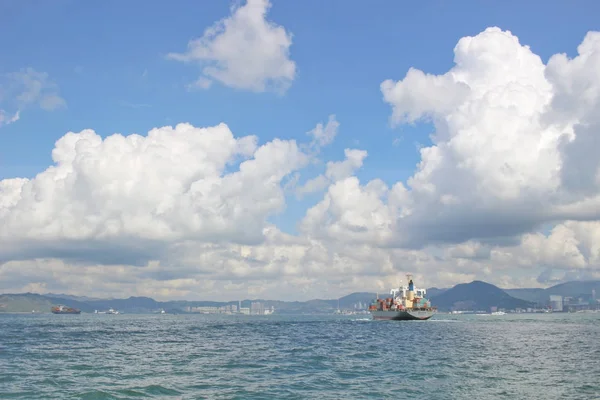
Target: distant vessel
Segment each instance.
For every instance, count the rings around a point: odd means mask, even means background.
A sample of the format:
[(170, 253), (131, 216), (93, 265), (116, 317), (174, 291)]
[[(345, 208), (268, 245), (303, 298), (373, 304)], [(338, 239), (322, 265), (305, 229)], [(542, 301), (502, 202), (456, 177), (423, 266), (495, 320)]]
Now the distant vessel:
[(495, 311), (490, 313), (492, 314), (490, 315), (506, 315), (506, 312), (500, 311)]
[(112, 308), (111, 308), (107, 311), (101, 311), (95, 310), (94, 313), (97, 314), (119, 314), (120, 312)]
[(411, 274), (407, 274), (408, 286), (402, 286), (396, 289), (391, 289), (390, 293), (391, 297), (384, 299), (377, 298), (375, 302), (370, 305), (369, 310), (374, 320), (426, 320), (432, 317), (437, 311), (436, 307), (431, 307), (430, 301), (425, 298), (426, 289), (417, 289), (414, 285)]
[(54, 314), (80, 314), (81, 312), (80, 310), (75, 308), (69, 307), (63, 305), (59, 305), (51, 308), (51, 312)]

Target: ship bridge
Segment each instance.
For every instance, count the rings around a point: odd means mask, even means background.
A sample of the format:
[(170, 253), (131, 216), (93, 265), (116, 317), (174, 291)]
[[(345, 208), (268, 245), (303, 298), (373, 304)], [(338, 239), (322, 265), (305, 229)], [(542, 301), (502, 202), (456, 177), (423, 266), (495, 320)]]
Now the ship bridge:
[(426, 292), (425, 288), (416, 288), (412, 282), (412, 276), (409, 274), (407, 277), (409, 284), (408, 286), (403, 286), (401, 285), (397, 288), (391, 289), (390, 292), (392, 298), (408, 298), (408, 292), (412, 289), (414, 297), (425, 298)]
[[(393, 298), (400, 297), (400, 298), (404, 297), (408, 297), (408, 293), (409, 289), (408, 286), (400, 286), (399, 288), (391, 289), (390, 294), (391, 294)], [(417, 297), (424, 298), (426, 294), (426, 289), (422, 288), (418, 288), (414, 287), (414, 296)]]

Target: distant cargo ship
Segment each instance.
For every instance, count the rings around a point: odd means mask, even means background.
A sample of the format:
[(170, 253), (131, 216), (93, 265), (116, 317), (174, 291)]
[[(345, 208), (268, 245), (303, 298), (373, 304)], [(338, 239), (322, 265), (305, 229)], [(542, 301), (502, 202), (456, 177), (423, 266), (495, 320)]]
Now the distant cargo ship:
[(384, 299), (377, 298), (375, 302), (370, 305), (369, 310), (374, 320), (426, 320), (432, 317), (437, 311), (436, 307), (432, 307), (429, 300), (425, 298), (426, 289), (419, 289), (415, 288), (411, 275), (407, 274), (408, 286), (402, 286), (396, 289), (391, 289), (390, 293), (391, 297)]
[(57, 306), (52, 307), (51, 312), (54, 314), (79, 314), (82, 312), (78, 309), (61, 305)]

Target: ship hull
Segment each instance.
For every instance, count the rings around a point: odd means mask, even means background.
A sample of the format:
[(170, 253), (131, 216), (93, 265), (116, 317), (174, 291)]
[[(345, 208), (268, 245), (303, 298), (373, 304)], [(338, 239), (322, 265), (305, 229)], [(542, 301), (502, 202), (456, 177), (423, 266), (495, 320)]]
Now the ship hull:
[(376, 310), (372, 310), (371, 313), (374, 320), (393, 320), (397, 321), (410, 320), (427, 320), (431, 318), (436, 312), (432, 310), (408, 310), (396, 311), (388, 310), (384, 311)]
[(79, 314), (82, 312), (80, 311), (52, 311), (53, 314)]

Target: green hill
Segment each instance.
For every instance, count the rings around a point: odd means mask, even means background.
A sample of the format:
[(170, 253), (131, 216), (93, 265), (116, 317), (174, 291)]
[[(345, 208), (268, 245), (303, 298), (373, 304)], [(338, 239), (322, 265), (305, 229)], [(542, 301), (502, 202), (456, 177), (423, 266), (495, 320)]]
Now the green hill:
[(593, 289), (600, 298), (600, 280), (595, 281), (571, 281), (563, 283), (544, 289), (539, 288), (535, 289), (503, 289), (506, 293), (514, 297), (534, 302), (541, 305), (547, 304), (550, 295), (557, 295), (565, 297), (582, 298), (587, 299), (591, 298)]
[(511, 309), (532, 307), (533, 303), (525, 300), (514, 298), (501, 289), (491, 284), (480, 281), (474, 281), (470, 283), (456, 285), (452, 288), (436, 296), (431, 298), (431, 303), (441, 311), (450, 311), (454, 310), (471, 311), (490, 311), (491, 307), (496, 307), (499, 309)]
[(587, 298), (591, 297), (593, 289), (596, 292), (597, 296), (600, 296), (600, 279), (595, 281), (572, 281), (559, 284), (551, 287), (545, 290), (548, 296), (551, 295), (556, 295), (574, 297), (580, 297)]
[(548, 296), (545, 292), (546, 289), (538, 288), (524, 288), (522, 289), (504, 289), (505, 292), (511, 296), (520, 299), (533, 302), (537, 304), (543, 304), (549, 300)]
[(28, 293), (26, 294), (6, 294), (0, 295), (0, 312), (26, 312), (31, 313), (32, 311), (39, 312), (50, 312), (51, 307), (54, 305), (51, 300), (43, 296), (35, 294)]

